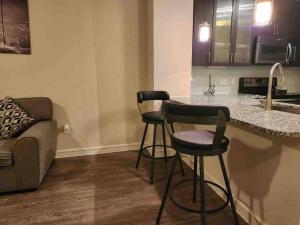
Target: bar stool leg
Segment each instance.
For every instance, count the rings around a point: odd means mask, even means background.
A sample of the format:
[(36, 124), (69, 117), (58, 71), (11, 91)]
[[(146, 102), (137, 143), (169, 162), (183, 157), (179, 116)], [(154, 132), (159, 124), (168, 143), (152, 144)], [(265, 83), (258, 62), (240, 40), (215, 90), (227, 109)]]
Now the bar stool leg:
[(154, 124), (153, 137), (152, 153), (151, 167), (150, 174), (151, 172), (150, 177), (150, 184), (153, 184), (154, 172), (155, 155), (156, 139), (157, 124)]
[(144, 130), (144, 132), (140, 148), (137, 161), (136, 164), (136, 168), (140, 167), (139, 166), (140, 161), (142, 153), (143, 153), (143, 151), (145, 139), (147, 133), (148, 125), (150, 124), (146, 123)]
[[(179, 161), (181, 170), (182, 176), (185, 176), (185, 174), (184, 170), (181, 156), (179, 156)], [(173, 123), (170, 124), (172, 132), (173, 132), (174, 134), (175, 130)]]
[(156, 224), (158, 225), (160, 222), (161, 217), (165, 206), (166, 200), (169, 194), (170, 188), (172, 181), (176, 166), (177, 160), (178, 160), (180, 155), (179, 154), (177, 151), (171, 168), (171, 169), (167, 183), (163, 197), (160, 208), (156, 221)]
[(204, 163), (203, 156), (198, 157), (201, 159), (199, 160), (200, 166), (200, 194), (201, 202), (200, 200), (201, 214), (201, 225), (205, 225), (205, 190), (204, 173)]
[(238, 217), (235, 206), (233, 199), (231, 190), (227, 174), (226, 169), (222, 155), (223, 154), (219, 154), (219, 159), (223, 175), (226, 187), (228, 194), (228, 196), (230, 203), (233, 215), (235, 223), (235, 225), (239, 225)]
[(167, 162), (167, 153), (166, 142), (165, 131), (164, 124), (162, 124), (162, 130), (163, 140), (164, 154), (164, 158), (166, 164)]
[(198, 163), (197, 160), (198, 162), (198, 157), (196, 156), (194, 156), (194, 169), (193, 184), (193, 202), (196, 202), (196, 198), (197, 184), (197, 167)]
[(180, 154), (179, 158), (179, 162), (181, 170), (182, 177), (183, 176), (185, 176), (184, 167), (183, 169), (183, 164), (182, 159)]

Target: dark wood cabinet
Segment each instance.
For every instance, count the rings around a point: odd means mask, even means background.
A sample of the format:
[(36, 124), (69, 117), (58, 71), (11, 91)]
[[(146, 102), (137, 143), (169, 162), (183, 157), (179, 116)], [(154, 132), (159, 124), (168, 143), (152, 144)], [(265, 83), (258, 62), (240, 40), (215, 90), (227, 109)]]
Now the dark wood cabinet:
[(293, 5), (293, 1), (295, 0), (283, 0), (285, 1), (279, 0), (274, 0), (274, 11), (275, 21), (276, 31), (276, 35), (281, 38), (288, 39), (289, 37), (289, 28), (290, 26), (289, 21), (290, 23), (289, 18), (291, 15)]
[(213, 27), (212, 38), (212, 59), (211, 64), (216, 65), (228, 65), (232, 63), (232, 58), (233, 48), (232, 41), (234, 37), (234, 0), (214, 0), (214, 15), (212, 29)]
[(272, 16), (271, 21), (269, 25), (261, 26), (254, 26), (253, 30), (254, 36), (279, 36), (282, 38), (286, 37), (287, 33), (286, 34), (287, 28), (287, 14), (290, 10), (291, 4), (291, 0), (283, 0), (285, 1), (279, 0), (273, 0), (273, 5)]
[(232, 55), (233, 53), (232, 63), (235, 65), (247, 65), (251, 64), (252, 60), (253, 37), (253, 22), (254, 10), (254, 6), (255, 0), (240, 0), (236, 2), (236, 6), (234, 24), (235, 28), (234, 31), (234, 35), (232, 41)]
[[(213, 22), (213, 5), (214, 7), (213, 1), (209, 0), (195, 0), (194, 5), (194, 14), (193, 35), (193, 55), (192, 59), (193, 65), (210, 65), (211, 61), (211, 43), (212, 45), (211, 38), (208, 42), (204, 43), (200, 43), (199, 40), (199, 34), (200, 24), (204, 23), (205, 22), (209, 23), (211, 25)], [(210, 27), (210, 31), (212, 32), (212, 27)]]
[(297, 41), (297, 43), (300, 39), (300, 27), (299, 29), (300, 21), (300, 0), (289, 0), (291, 3), (290, 12), (285, 19), (287, 22), (288, 20), (287, 28), (288, 26), (288, 32), (287, 30), (289, 41), (293, 42)]
[[(248, 65), (253, 63), (253, 59), (255, 46), (255, 41), (257, 36), (266, 36), (277, 37), (285, 40), (289, 42), (295, 42), (300, 40), (300, 0), (273, 0), (273, 8), (272, 19), (270, 25), (259, 27), (254, 26), (254, 14), (255, 0), (195, 0), (194, 9), (194, 24), (193, 47), (193, 65), (203, 66), (212, 65), (220, 66), (229, 65)], [(209, 41), (205, 43), (198, 42), (199, 25), (206, 21), (211, 25), (211, 37)]]
[[(254, 0), (196, 0), (194, 7), (194, 24), (193, 47), (193, 65), (199, 65), (203, 66), (208, 65), (247, 65), (251, 64), (252, 40), (252, 32), (254, 8)], [(210, 41), (205, 43), (198, 42), (199, 25), (205, 21), (211, 24), (212, 31)]]

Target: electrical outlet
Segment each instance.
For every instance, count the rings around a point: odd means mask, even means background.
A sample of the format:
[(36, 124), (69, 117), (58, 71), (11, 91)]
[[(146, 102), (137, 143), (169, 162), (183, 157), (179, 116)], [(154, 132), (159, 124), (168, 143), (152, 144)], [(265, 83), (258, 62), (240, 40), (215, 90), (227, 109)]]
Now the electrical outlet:
[(66, 134), (72, 133), (71, 132), (71, 126), (69, 124), (65, 124), (64, 127), (64, 131), (62, 131)]

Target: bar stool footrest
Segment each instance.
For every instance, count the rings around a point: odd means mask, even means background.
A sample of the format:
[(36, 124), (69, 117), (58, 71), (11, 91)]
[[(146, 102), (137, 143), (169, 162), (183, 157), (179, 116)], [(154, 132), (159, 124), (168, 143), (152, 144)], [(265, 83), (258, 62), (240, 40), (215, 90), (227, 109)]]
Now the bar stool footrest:
[[(142, 153), (143, 156), (149, 159), (152, 159), (151, 155), (149, 155), (145, 154), (145, 150), (147, 150), (149, 148), (153, 148), (153, 145), (149, 145), (149, 146), (144, 147)], [(174, 158), (176, 153), (175, 152), (174, 150), (174, 154), (166, 157), (167, 160), (168, 159)], [(154, 160), (160, 160), (165, 159), (165, 157), (163, 156), (161, 157), (155, 157)], [(164, 145), (155, 145), (155, 147), (164, 147)], [(173, 147), (166, 145), (166, 148), (172, 148), (173, 150)]]
[[(185, 179), (187, 180), (183, 180), (173, 185), (171, 188), (169, 196), (174, 205), (183, 210), (188, 212), (193, 213), (201, 214), (201, 210), (200, 209), (198, 210), (191, 208), (190, 208), (179, 203), (175, 200), (172, 194), (172, 193), (174, 190), (176, 188), (185, 183), (189, 182), (193, 182), (193, 179)], [(209, 185), (211, 185), (218, 188), (219, 189), (226, 195), (226, 200), (224, 204), (224, 205), (214, 209), (209, 209), (204, 212), (209, 214), (217, 212), (225, 208), (229, 203), (228, 193), (224, 188), (219, 185), (215, 183), (210, 181), (204, 180), (205, 183)], [(197, 182), (201, 180), (197, 179)]]

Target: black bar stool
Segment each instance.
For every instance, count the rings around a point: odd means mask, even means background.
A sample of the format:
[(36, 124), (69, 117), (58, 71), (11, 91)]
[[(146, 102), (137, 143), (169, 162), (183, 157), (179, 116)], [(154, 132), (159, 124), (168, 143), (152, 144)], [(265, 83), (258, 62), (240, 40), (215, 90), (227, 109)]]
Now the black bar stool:
[[(142, 117), (143, 122), (145, 123), (145, 127), (141, 144), (136, 165), (138, 169), (140, 160), (142, 155), (146, 157), (151, 159), (150, 184), (153, 184), (154, 174), (154, 160), (164, 159), (167, 163), (167, 159), (176, 157), (174, 156), (167, 156), (167, 148), (173, 148), (170, 146), (166, 145), (165, 132), (164, 121), (163, 116), (161, 111), (142, 112), (141, 105), (144, 101), (155, 100), (159, 100), (163, 101), (171, 99), (169, 95), (166, 91), (141, 91), (137, 93), (137, 99), (138, 107)], [(144, 144), (149, 124), (154, 124), (153, 139), (153, 144), (149, 146), (144, 147)], [(162, 125), (163, 145), (157, 145), (156, 142), (157, 125)], [(164, 147), (164, 157), (155, 157), (155, 148), (159, 146)], [(152, 148), (152, 152), (151, 156), (146, 155), (143, 151), (149, 148)], [(184, 172), (180, 155), (179, 160), (182, 174), (184, 175)]]
[[(230, 112), (227, 107), (219, 106), (202, 106), (178, 104), (169, 101), (165, 101), (163, 106), (165, 125), (168, 129), (169, 134), (171, 139), (172, 145), (176, 152), (176, 154), (167, 183), (164, 195), (162, 200), (160, 209), (157, 217), (156, 224), (159, 224), (167, 198), (169, 195), (172, 202), (177, 206), (184, 210), (195, 213), (201, 214), (201, 225), (205, 225), (205, 214), (215, 212), (225, 208), (228, 203), (230, 202), (235, 224), (239, 224), (238, 218), (235, 207), (222, 154), (226, 152), (229, 144), (229, 140), (224, 135), (227, 123), (230, 119)], [(193, 201), (196, 201), (196, 188), (198, 159), (199, 157), (200, 169), (200, 210), (195, 210), (184, 206), (175, 201), (170, 190), (176, 188), (181, 184), (187, 182), (193, 182)], [(178, 161), (180, 152), (194, 157), (194, 175), (193, 179), (185, 180), (176, 184), (171, 187), (172, 180), (177, 161)], [(227, 190), (212, 182), (204, 180), (204, 156), (218, 156)], [(227, 196), (227, 200), (224, 205), (216, 209), (205, 210), (205, 183), (212, 185), (224, 192)], [(215, 125), (217, 129), (213, 132), (198, 130), (174, 131), (174, 129), (169, 130), (168, 123), (176, 123), (175, 122), (192, 124), (211, 125)]]

